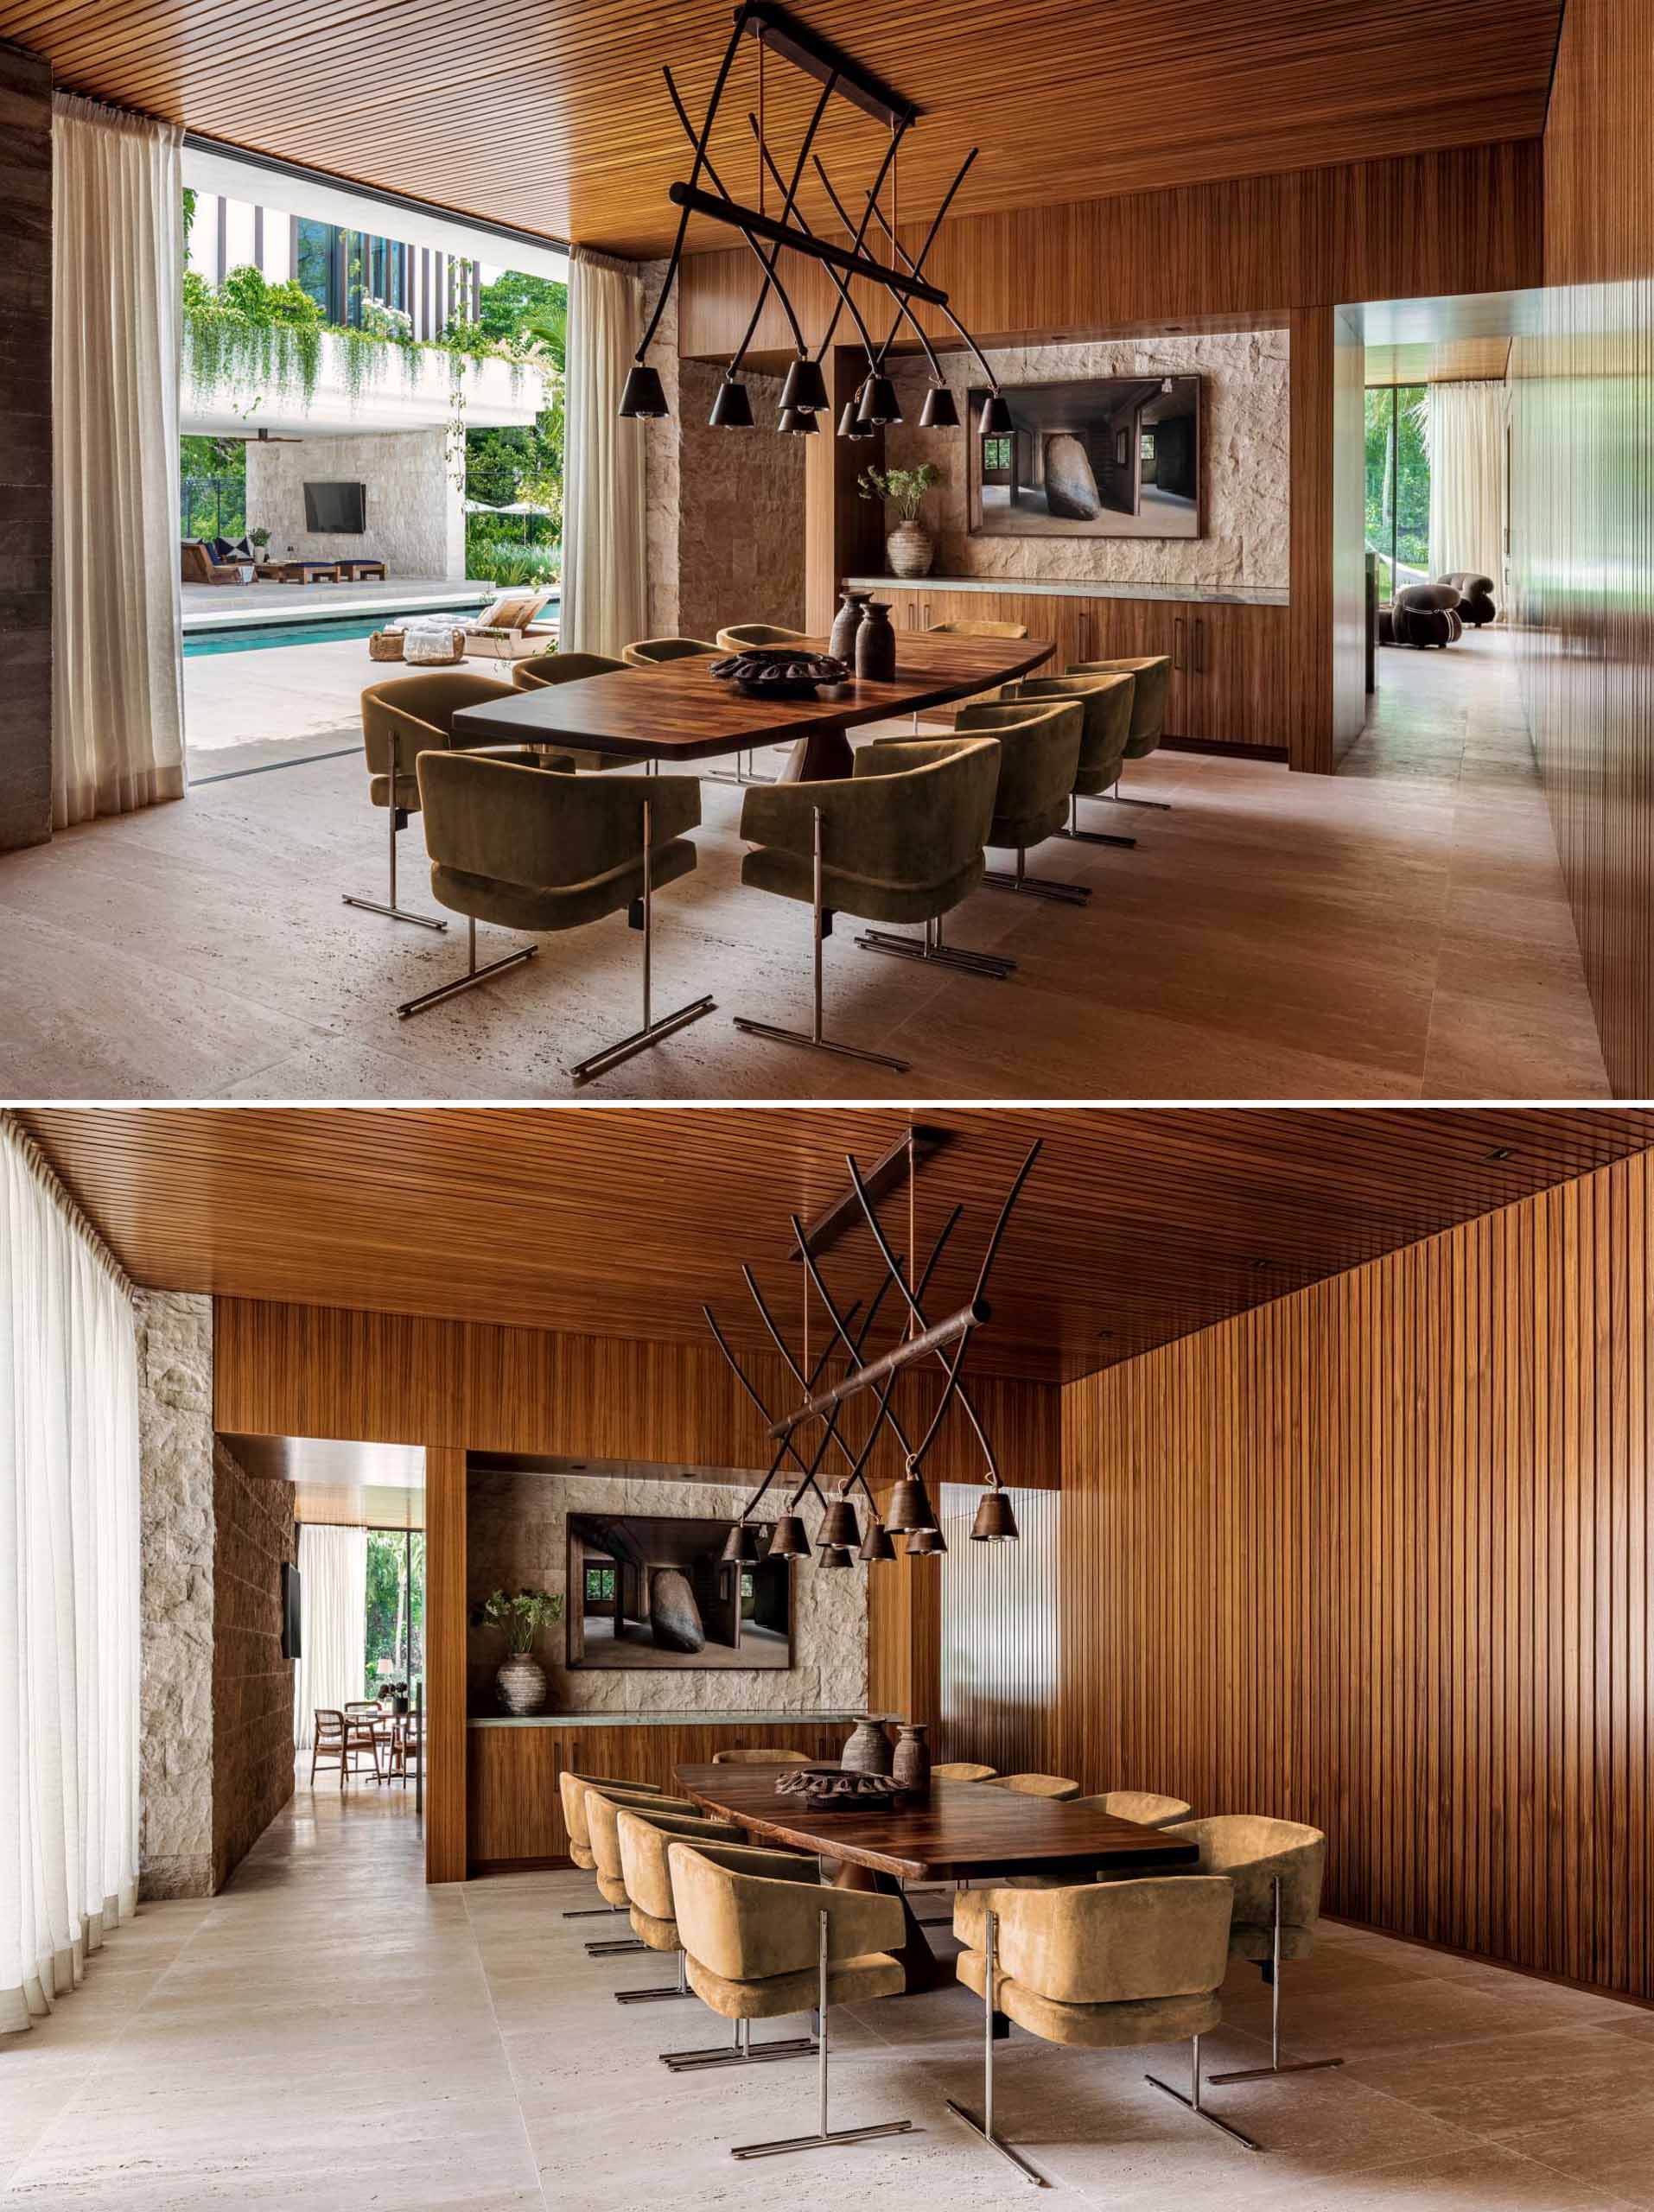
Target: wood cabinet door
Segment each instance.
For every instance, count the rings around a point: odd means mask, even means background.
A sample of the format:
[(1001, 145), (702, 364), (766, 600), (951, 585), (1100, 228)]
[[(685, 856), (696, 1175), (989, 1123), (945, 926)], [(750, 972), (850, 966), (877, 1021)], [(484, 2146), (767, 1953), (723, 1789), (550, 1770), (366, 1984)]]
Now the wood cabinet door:
[(1185, 671), (1174, 677), (1174, 692), (1181, 685), (1180, 734), (1220, 744), (1287, 745), (1287, 608), (1210, 604), (1177, 609), (1185, 618)]

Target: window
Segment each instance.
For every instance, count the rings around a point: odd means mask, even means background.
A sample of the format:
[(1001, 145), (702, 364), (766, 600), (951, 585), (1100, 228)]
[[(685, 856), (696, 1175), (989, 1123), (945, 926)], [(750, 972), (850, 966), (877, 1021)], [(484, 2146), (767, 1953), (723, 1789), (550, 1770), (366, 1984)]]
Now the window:
[(297, 282), (316, 303), (327, 321), (338, 321), (336, 295), (337, 231), (331, 224), (300, 218), (296, 223), (295, 272)]
[(1011, 466), (1011, 440), (1008, 437), (990, 437), (983, 441), (983, 465), (985, 474), (1008, 472)]
[(613, 1566), (587, 1565), (584, 1574), (584, 1604), (587, 1608), (597, 1605), (612, 1603), (615, 1597), (616, 1571)]
[(401, 242), (376, 237), (368, 241), (368, 295), (390, 308), (406, 309), (406, 248)]
[(1367, 547), (1377, 555), (1379, 602), (1389, 604), (1396, 588), (1428, 579), (1430, 474), (1425, 435), (1428, 387), (1419, 385), (1370, 387), (1365, 393), (1365, 526)]
[(1155, 459), (1155, 438), (1153, 429), (1146, 429), (1142, 432), (1140, 444), (1140, 461), (1151, 463)]
[(367, 1534), (366, 1599), (365, 1695), (377, 1696), (382, 1681), (398, 1680), (407, 1683), (410, 1693), (424, 1674), (423, 1627), (426, 1538), (423, 1531), (369, 1529)]

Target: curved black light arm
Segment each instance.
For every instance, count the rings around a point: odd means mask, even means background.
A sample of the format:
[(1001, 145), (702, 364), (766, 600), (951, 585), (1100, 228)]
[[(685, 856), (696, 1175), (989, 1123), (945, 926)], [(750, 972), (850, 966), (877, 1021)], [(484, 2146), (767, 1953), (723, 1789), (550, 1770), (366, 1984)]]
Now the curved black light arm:
[[(728, 43), (721, 63), (702, 130), (695, 141), (695, 157), (690, 181), (693, 188), (705, 163), (706, 151), (720, 99), (750, 16), (747, 7), (737, 9)], [(656, 306), (634, 355), (634, 362), (642, 363), (658, 327), (681, 262), (690, 212), (686, 207), (681, 213), (675, 240)]]
[[(752, 232), (742, 226), (740, 232), (757, 259), (768, 282), (773, 284), (792, 331), (797, 352), (803, 357), (809, 350), (798, 317), (775, 267), (780, 255), (778, 248), (773, 259), (767, 259)], [(674, 82), (670, 67), (663, 67), (663, 73), (675, 111), (692, 145), (697, 135)], [(703, 156), (703, 167), (715, 188), (727, 198), (730, 196), (708, 155)], [(734, 363), (727, 374), (735, 376)]]
[[(897, 299), (900, 315), (907, 321), (924, 351), (934, 379), (938, 385), (945, 381), (943, 371), (928, 339), (907, 301), (893, 294)], [(816, 156), (813, 163), (818, 177), (847, 233), (854, 236), (854, 224), (829, 178), (820, 157)], [(868, 352), (870, 371), (875, 374), (888, 347), (888, 340), (875, 358), (870, 338), (858, 314), (856, 318)], [(817, 358), (822, 358), (831, 342), (837, 327), (837, 309), (829, 322)], [(841, 284), (844, 304), (856, 315), (855, 305)], [(880, 213), (881, 225), (888, 236), (891, 229)], [(970, 159), (975, 159), (974, 150)]]
[[(910, 275), (918, 276), (927, 259), (944, 218), (979, 149), (972, 149), (938, 206), (918, 258), (910, 257), (901, 245), (893, 226), (885, 217), (881, 209), (876, 210), (881, 226), (899, 260), (907, 265)], [(999, 383), (978, 345), (945, 302), (939, 309), (975, 355), (996, 392)], [(900, 326), (900, 316), (894, 323), (880, 354), (881, 363)]]
[[(788, 1443), (785, 1440), (777, 1446), (770, 1467), (757, 1489), (741, 1507), (739, 1518), (743, 1521), (748, 1517), (763, 1498), (787, 1453)], [(825, 1370), (832, 1348), (830, 1340), (817, 1360), (811, 1376), (809, 1386), (811, 1389)], [(729, 1356), (726, 1346), (726, 1358)]]
[[(794, 200), (817, 128), (838, 81), (835, 73), (825, 80), (817, 106), (800, 146), (797, 162), (779, 219), (785, 226), (792, 215)], [(772, 278), (768, 276), (760, 289), (744, 335), (732, 359), (728, 373), (731, 378), (736, 374), (754, 336), (766, 302)]]
[[(760, 1293), (750, 1266), (743, 1263), (741, 1272), (770, 1337), (807, 1400), (814, 1386), (793, 1358)], [(890, 1286), (888, 1277), (875, 1293), (855, 1344), (845, 1338), (846, 1347), (853, 1364), (860, 1366), (859, 1347), (866, 1339)], [(853, 1463), (853, 1455), (843, 1439), (837, 1436), (834, 1422), (829, 1421), (829, 1432), (847, 1463)], [(833, 1348), (830, 1339), (828, 1352)]]
[[(772, 1419), (760, 1397), (739, 1365), (709, 1306), (703, 1304), (703, 1313), (726, 1360), (750, 1400), (767, 1421)], [(780, 1440), (784, 1451), (792, 1456), (807, 1479), (812, 1471), (792, 1441), (790, 1436)]]
[[(846, 280), (830, 262), (819, 263), (835, 286), (843, 307), (848, 310), (855, 321), (868, 364), (869, 374), (876, 368), (873, 338), (854, 300)], [(780, 174), (761, 137), (757, 118), (749, 111), (748, 119), (766, 168), (779, 187), (781, 183)], [(822, 342), (814, 357), (818, 364), (824, 359), (837, 327), (838, 310), (835, 309)], [(802, 213), (795, 209), (793, 221), (808, 236), (814, 237), (812, 227)], [(814, 165), (819, 173), (821, 165), (819, 156), (814, 157)], [(919, 331), (921, 345), (926, 341)], [(847, 232), (851, 227), (846, 219)], [(809, 351), (801, 345), (801, 351)]]
[[(853, 254), (860, 254), (875, 205), (901, 141), (911, 124), (910, 117), (892, 132), (878, 171), (860, 225), (852, 228), (846, 216), (846, 228), (851, 230)], [(817, 360), (822, 359), (837, 326), (840, 307), (836, 307), (829, 321)], [(818, 156), (815, 166), (820, 169)]]

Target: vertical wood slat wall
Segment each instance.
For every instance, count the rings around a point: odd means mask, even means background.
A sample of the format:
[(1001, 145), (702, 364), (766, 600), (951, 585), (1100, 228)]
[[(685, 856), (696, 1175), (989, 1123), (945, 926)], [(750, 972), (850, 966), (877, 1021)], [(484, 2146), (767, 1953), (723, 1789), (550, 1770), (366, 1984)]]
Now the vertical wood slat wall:
[(1011, 1492), (1021, 1537), (1014, 1546), (971, 1542), (970, 1535), (981, 1491), (972, 1486), (945, 1484), (937, 1501), (949, 1550), (938, 1564), (939, 1702), (934, 1738), (935, 1757), (941, 1760), (967, 1759), (992, 1764), (999, 1772), (1052, 1771), (1059, 1751), (1060, 1628), (1057, 1594), (1063, 1499), (1059, 1492), (1018, 1490)]
[(1206, 1812), (1253, 1811), (1309, 1821), (1329, 1834), (1326, 1909), (1398, 1932), (1639, 1996), (1654, 1996), (1650, 1895), (1654, 1855), (1648, 1671), (1654, 1573), (1650, 1541), (1651, 1155), (1640, 1155), (1095, 1376), (1065, 1390), (1060, 1766), (1090, 1790), (1122, 1785), (1169, 1790)]

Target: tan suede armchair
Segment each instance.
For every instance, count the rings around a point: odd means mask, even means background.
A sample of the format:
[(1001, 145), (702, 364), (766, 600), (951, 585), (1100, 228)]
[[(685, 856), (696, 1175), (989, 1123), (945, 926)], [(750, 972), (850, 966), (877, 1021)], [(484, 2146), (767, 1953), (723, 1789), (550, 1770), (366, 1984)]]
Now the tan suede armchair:
[(996, 1770), (990, 1766), (967, 1761), (956, 1761), (933, 1765), (931, 1770), (932, 1778), (962, 1783), (983, 1782), (995, 1778)]
[(706, 994), (665, 1016), (652, 1011), (652, 899), (656, 890), (694, 871), (697, 849), (684, 833), (700, 823), (699, 785), (687, 776), (580, 778), (465, 754), (426, 752), (417, 761), (433, 893), (440, 903), (468, 917), (468, 972), (400, 1005), (397, 1013), (405, 1019), (532, 957), (538, 947), (521, 948), (481, 967), (477, 966), (475, 926), (480, 919), (512, 929), (559, 933), (623, 911), (643, 936), (641, 1027), (571, 1067), (572, 1081), (582, 1084), (714, 1009)]
[(1231, 1956), (1255, 1962), (1271, 1992), (1271, 2061), (1269, 2067), (1233, 2070), (1212, 2077), (1215, 2082), (1229, 2082), (1289, 2072), (1320, 2070), (1342, 2065), (1341, 2057), (1283, 2063), (1281, 2055), (1281, 1968), (1286, 1961), (1307, 1957), (1313, 1950), (1325, 1866), (1326, 1836), (1309, 1826), (1253, 1815), (1218, 1815), (1169, 1825), (1167, 1833), (1188, 1839), (1199, 1847), (1199, 1873), (1223, 1877), (1231, 1882), (1235, 1904), (1229, 1946)]
[[(513, 664), (510, 678), (514, 690), (528, 693), (602, 674), (625, 671), (627, 663), (598, 653), (552, 651), (537, 653)], [(617, 753), (600, 753), (558, 744), (557, 749), (570, 767), (580, 772), (598, 772), (633, 766), (639, 756)]]
[[(992, 816), (1000, 754), (996, 741), (983, 739), (868, 746), (856, 752), (852, 778), (748, 790), (740, 830), (750, 847), (742, 861), (742, 884), (812, 906), (814, 1020), (808, 1034), (737, 1015), (736, 1026), (745, 1033), (907, 1071), (910, 1063), (894, 1056), (826, 1039), (823, 1028), (822, 947), (837, 911), (872, 920), (925, 924), (927, 944), (941, 919), (982, 881), (983, 842)], [(875, 941), (872, 932), (856, 941), (875, 950), (900, 946), (907, 957), (922, 957), (921, 948), (911, 939)]]
[(1005, 1789), (1060, 1802), (1071, 1801), (1079, 1796), (1079, 1783), (1067, 1778), (1037, 1771), (1022, 1771), (1008, 1775), (993, 1777), (988, 1786)]
[(1082, 675), (1072, 669), (1061, 675), (1030, 677), (1002, 687), (998, 697), (1004, 702), (1047, 702), (1064, 697), (1078, 699), (1084, 707), (1085, 727), (1066, 827), (1057, 833), (1072, 841), (1132, 848), (1136, 841), (1128, 836), (1080, 830), (1078, 819), (1078, 798), (1106, 796), (1119, 780), (1129, 735), (1134, 678), (1122, 671)]
[(714, 1755), (713, 1764), (810, 1765), (814, 1763), (807, 1753), (788, 1748), (757, 1746), (722, 1750)]
[[(1094, 1810), (1145, 1827), (1167, 1827), (1189, 1817), (1193, 1809), (1181, 1800), (1155, 1793), (1129, 1790), (1115, 1790), (1068, 1800), (1078, 1808)], [(1010, 1877), (1008, 1886), (1032, 1889), (1072, 1886), (1072, 1874), (1034, 1874)], [(1095, 1878), (1100, 1882), (1136, 1878), (1098, 1868)]]
[[(588, 1791), (600, 1791), (643, 1809), (669, 1812), (692, 1810), (689, 1802), (639, 1784), (582, 1775), (565, 1770), (558, 1775), (559, 1796), (570, 1857), (577, 1867), (597, 1873), (597, 1860), (590, 1835), (587, 1802)], [(605, 1903), (598, 1907), (565, 1910), (563, 1917), (608, 1916), (626, 1910), (625, 1898), (607, 1896), (599, 1879), (600, 1894), (605, 1894)], [(593, 1956), (646, 1948), (639, 1942), (626, 1942), (588, 1943), (587, 1948)]]
[(677, 1922), (688, 1957), (688, 1979), (696, 1993), (722, 2017), (738, 2021), (784, 2017), (814, 2005), (817, 2012), (818, 2125), (813, 2134), (734, 2147), (733, 2156), (744, 2159), (907, 2133), (913, 2123), (905, 2120), (835, 2132), (829, 2125), (829, 2014), (833, 2002), (864, 2003), (902, 1991), (906, 1975), (894, 1952), (903, 1939), (902, 1901), (894, 1895), (825, 1887), (812, 1880), (759, 1877), (722, 1862), (722, 1855), (676, 1841), (668, 1847)]
[(1087, 2049), (1131, 2047), (1189, 2039), (1192, 2044), (1191, 2090), (1187, 2095), (1150, 2075), (1154, 2085), (1254, 2151), (1258, 2145), (1203, 2107), (1199, 2039), (1221, 2020), (1220, 1990), (1226, 1969), (1231, 1897), (1221, 1878), (1172, 1877), (1037, 1890), (998, 1887), (966, 1891), (954, 1901), (954, 1931), (965, 1948), (955, 1964), (959, 1980), (984, 2000), (984, 2108), (980, 2117), (949, 2099), (949, 2108), (1033, 2180), (1044, 2179), (995, 2129), (993, 2048), (1013, 2022), (1045, 2041)]
[[(447, 920), (401, 909), (398, 902), (398, 836), (421, 804), (417, 779), (417, 755), (429, 749), (446, 751), (455, 748), (454, 715), (463, 707), (512, 696), (512, 685), (463, 670), (431, 670), (419, 675), (387, 678), (366, 688), (359, 697), (371, 804), (388, 810), (388, 895), (384, 903), (345, 893), (343, 904), (442, 932), (448, 929)], [(489, 748), (505, 757), (528, 758), (519, 748)]]
[[(595, 1789), (585, 1793), (585, 1810), (600, 1892), (607, 1901), (627, 1911), (639, 1944), (648, 1950), (677, 1949), (676, 1940), (663, 1944), (650, 1931), (655, 1923), (639, 1926), (638, 1911), (625, 1875), (619, 1822), (622, 1811), (633, 1808), (709, 1842), (739, 1842), (743, 1833), (730, 1824), (703, 1818), (690, 1811), (677, 1813), (665, 1807)], [(633, 2003), (690, 1995), (680, 1967), (678, 1986), (615, 1993), (617, 2002)]]

